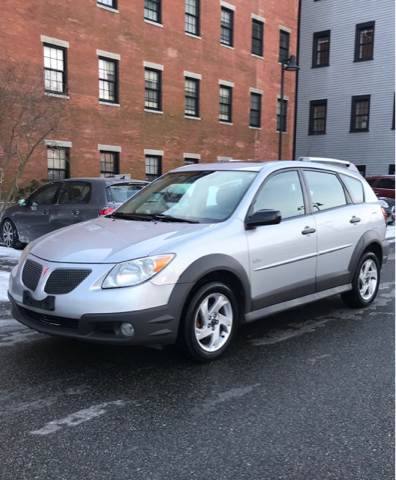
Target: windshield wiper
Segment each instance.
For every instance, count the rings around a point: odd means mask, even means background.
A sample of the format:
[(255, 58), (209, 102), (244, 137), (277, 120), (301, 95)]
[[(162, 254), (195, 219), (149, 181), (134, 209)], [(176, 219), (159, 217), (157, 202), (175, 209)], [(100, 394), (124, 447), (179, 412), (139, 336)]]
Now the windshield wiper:
[(153, 216), (151, 215), (143, 214), (129, 213), (119, 212), (115, 212), (107, 216), (110, 218), (118, 218), (128, 220), (148, 221), (152, 221), (153, 220)]
[(155, 220), (163, 221), (167, 222), (177, 222), (184, 223), (197, 224), (201, 222), (195, 220), (191, 220), (184, 218), (175, 217), (170, 215), (162, 214), (157, 214), (152, 216)]

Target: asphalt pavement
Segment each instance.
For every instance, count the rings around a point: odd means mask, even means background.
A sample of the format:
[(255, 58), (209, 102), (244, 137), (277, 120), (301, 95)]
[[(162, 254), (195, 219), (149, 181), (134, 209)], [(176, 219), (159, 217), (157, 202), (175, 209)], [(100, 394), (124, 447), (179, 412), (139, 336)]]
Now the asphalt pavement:
[[(390, 480), (394, 475), (394, 248), (389, 262), (385, 267), (379, 296), (375, 304), (364, 310), (350, 310), (336, 297), (280, 314), (243, 327), (230, 352), (222, 360), (206, 365), (193, 364), (174, 348), (157, 349), (99, 346), (45, 336), (25, 328), (11, 319), (8, 302), (0, 296), (0, 480), (48, 479), (123, 480), (223, 480)], [(16, 259), (3, 256), (0, 260), (0, 286)]]

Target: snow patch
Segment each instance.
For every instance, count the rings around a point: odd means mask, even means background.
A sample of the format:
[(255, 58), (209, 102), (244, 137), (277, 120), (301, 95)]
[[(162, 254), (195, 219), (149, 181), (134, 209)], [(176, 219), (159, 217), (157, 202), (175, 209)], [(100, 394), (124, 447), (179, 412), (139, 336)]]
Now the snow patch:
[(19, 259), (21, 255), (22, 251), (20, 250), (16, 250), (12, 248), (8, 248), (4, 246), (0, 246), (0, 257), (4, 258), (15, 259)]
[(7, 302), (8, 300), (8, 296), (7, 294), (9, 281), (9, 277), (10, 273), (5, 271), (0, 271), (0, 302)]

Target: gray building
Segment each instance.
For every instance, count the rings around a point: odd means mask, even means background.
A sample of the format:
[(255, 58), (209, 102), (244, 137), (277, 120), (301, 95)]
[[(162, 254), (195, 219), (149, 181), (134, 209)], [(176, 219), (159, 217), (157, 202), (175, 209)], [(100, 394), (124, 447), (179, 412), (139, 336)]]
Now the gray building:
[(368, 175), (394, 173), (395, 147), (394, 113), (395, 91), (394, 79), (395, 63), (395, 0), (301, 0), (301, 17), (299, 59), (301, 69), (299, 73), (296, 136), (296, 156), (316, 156), (337, 158), (352, 161)]

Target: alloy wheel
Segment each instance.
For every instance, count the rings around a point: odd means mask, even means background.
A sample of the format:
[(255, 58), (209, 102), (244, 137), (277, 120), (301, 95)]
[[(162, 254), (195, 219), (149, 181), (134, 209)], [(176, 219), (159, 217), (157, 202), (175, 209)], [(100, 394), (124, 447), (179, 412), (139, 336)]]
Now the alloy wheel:
[(374, 295), (375, 295), (378, 283), (378, 271), (376, 263), (370, 258), (363, 262), (359, 274), (358, 284), (359, 291), (362, 298), (366, 301), (370, 301)]
[(14, 243), (15, 236), (14, 232), (14, 228), (10, 221), (6, 220), (3, 224), (2, 232), (2, 236), (3, 242), (4, 243), (6, 247), (12, 247)]

